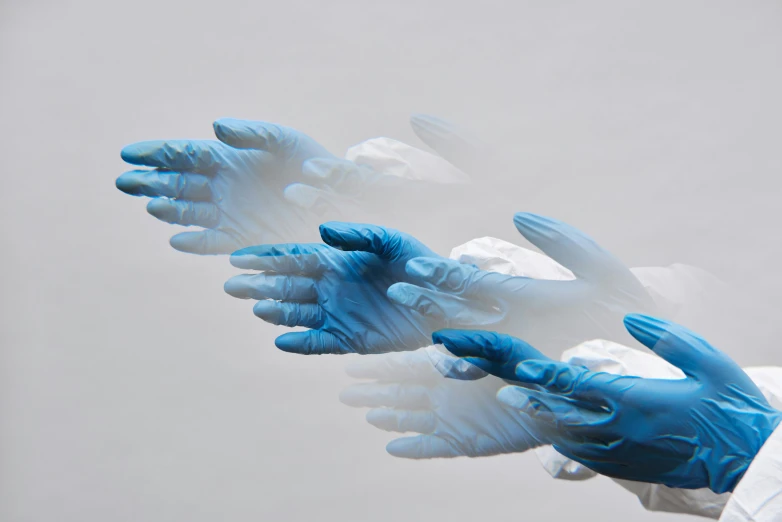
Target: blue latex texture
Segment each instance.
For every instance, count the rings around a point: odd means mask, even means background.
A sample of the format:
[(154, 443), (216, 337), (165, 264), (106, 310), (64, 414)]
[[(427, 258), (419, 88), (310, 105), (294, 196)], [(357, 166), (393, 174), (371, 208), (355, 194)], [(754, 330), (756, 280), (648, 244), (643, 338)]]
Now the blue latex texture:
[[(556, 361), (526, 356), (522, 351), (509, 358), (507, 346), (515, 341), (505, 339), (494, 344), (477, 343), (475, 348), (453, 352), (498, 363), (502, 359), (505, 369), (516, 362), (515, 379), (528, 387), (507, 386), (497, 394), (500, 401), (528, 415), (542, 437), (559, 452), (601, 474), (620, 479), (663, 484), (670, 487), (692, 489), (707, 487), (716, 493), (733, 491), (761, 447), (782, 419), (782, 413), (771, 407), (755, 384), (737, 364), (698, 335), (679, 325), (645, 315), (631, 314), (624, 319), (624, 325), (633, 337), (671, 364), (681, 369), (686, 378), (676, 380), (650, 379), (614, 375)], [(492, 370), (490, 363), (483, 363), (482, 368)]]
[[(423, 256), (435, 258), (436, 254), (415, 238), (395, 230), (372, 225), (336, 222), (329, 222), (320, 226), (321, 238), (328, 244), (287, 244), (254, 246), (237, 251), (231, 257), (231, 263), (238, 268), (263, 271), (258, 274), (246, 274), (234, 277), (225, 283), (225, 291), (234, 297), (259, 300), (254, 307), (255, 315), (269, 323), (291, 327), (306, 327), (308, 331), (287, 333), (278, 337), (274, 343), (284, 351), (303, 354), (383, 353), (393, 351), (412, 350), (428, 345), (432, 331), (449, 325), (449, 321), (430, 317), (415, 310), (397, 305), (387, 297), (387, 290), (394, 283), (408, 280), (404, 265), (412, 258)], [(478, 307), (464, 307), (461, 312), (471, 317), (453, 317), (455, 321), (481, 322), (481, 315), (488, 316), (492, 310), (482, 310)]]
[[(576, 278), (572, 280), (543, 280), (489, 272), (445, 258), (428, 259), (424, 258), (412, 259), (405, 268), (411, 282), (394, 284), (387, 295), (395, 302), (433, 318), (468, 317), (463, 311), (466, 306), (494, 310), (491, 329), (521, 337), (548, 353), (556, 353), (586, 340), (601, 338), (618, 342), (629, 342), (628, 334), (618, 325), (626, 313), (638, 311), (646, 312), (655, 311), (655, 303), (638, 280), (622, 262), (584, 233), (561, 221), (531, 213), (519, 213), (514, 216), (514, 224), (522, 236), (559, 264), (570, 270)], [(462, 322), (461, 328), (480, 326)]]
[[(346, 370), (350, 376), (369, 381), (349, 386), (341, 393), (340, 400), (349, 406), (371, 408), (366, 415), (367, 421), (375, 427), (391, 432), (413, 434), (392, 440), (387, 446), (387, 451), (393, 456), (412, 459), (467, 457), (482, 457), (500, 454), (522, 452), (541, 445), (529, 420), (523, 413), (505, 407), (496, 400), (496, 394), (506, 383), (492, 375), (477, 381), (458, 380), (466, 374), (475, 374), (476, 367), (429, 347), (411, 352), (395, 353), (363, 357), (349, 364)], [(444, 378), (444, 374), (456, 378)]]

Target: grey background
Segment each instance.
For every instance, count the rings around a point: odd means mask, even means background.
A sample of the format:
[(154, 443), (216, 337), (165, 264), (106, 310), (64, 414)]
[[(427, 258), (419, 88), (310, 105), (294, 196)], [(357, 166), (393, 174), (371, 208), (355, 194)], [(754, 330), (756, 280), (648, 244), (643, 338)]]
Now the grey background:
[(392, 458), (383, 451), (388, 436), (365, 423), (362, 412), (338, 404), (338, 391), (348, 383), (342, 357), (298, 357), (276, 351), (271, 340), (280, 331), (252, 317), (250, 304), (225, 296), (221, 283), (235, 273), (224, 258), (198, 258), (173, 251), (166, 242), (173, 230), (144, 213), (144, 202), (117, 192), (113, 181), (125, 168), (118, 155), (123, 145), (146, 138), (211, 138), (211, 120), (228, 116), (275, 121), (304, 130), (338, 153), (364, 138), (383, 135), (418, 144), (406, 121), (410, 112), (428, 112), (460, 122), (518, 159), (517, 169), (496, 180), (501, 221), (479, 208), (465, 208), (476, 217), (470, 230), (431, 230), (424, 221), (415, 235), (458, 243), (480, 234), (518, 241), (509, 217), (517, 210), (538, 211), (568, 221), (587, 231), (631, 265), (696, 263), (735, 283), (740, 292), (725, 303), (734, 319), (715, 321), (735, 334), (720, 344), (743, 364), (782, 364), (775, 340), (779, 331), (779, 225), (782, 3), (761, 1), (571, 2), (484, 1), (180, 2), (165, 0), (55, 2), (3, 0), (0, 6), (0, 156), (2, 163), (2, 290), (0, 384), (0, 521), (426, 520), (682, 520), (686, 517), (645, 512), (633, 497), (605, 479), (573, 484), (550, 480), (532, 454), (469, 460), (409, 462)]

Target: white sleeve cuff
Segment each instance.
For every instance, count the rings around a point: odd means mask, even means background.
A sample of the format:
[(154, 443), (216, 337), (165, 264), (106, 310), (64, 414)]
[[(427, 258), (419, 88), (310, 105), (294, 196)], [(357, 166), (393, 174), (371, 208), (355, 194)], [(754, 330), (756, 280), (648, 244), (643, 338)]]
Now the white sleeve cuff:
[(772, 434), (760, 450), (731, 496), (723, 512), (720, 522), (779, 522), (782, 518), (782, 424)]

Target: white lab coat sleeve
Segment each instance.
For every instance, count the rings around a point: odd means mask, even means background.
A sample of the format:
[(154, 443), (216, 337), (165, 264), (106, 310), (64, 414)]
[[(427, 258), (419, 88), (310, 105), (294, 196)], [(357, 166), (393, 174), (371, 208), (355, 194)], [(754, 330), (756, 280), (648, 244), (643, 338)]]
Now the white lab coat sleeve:
[(782, 424), (772, 434), (762, 447), (730, 497), (720, 517), (720, 522), (779, 522), (782, 518)]
[(383, 137), (379, 137), (364, 141), (349, 148), (344, 158), (359, 165), (367, 166), (386, 175), (398, 177), (410, 180), (425, 181), (442, 184), (466, 184), (471, 182), (468, 175), (438, 155), (416, 148), (399, 141)]
[(451, 252), (450, 258), (466, 264), (472, 264), (483, 270), (510, 275), (530, 277), (540, 279), (567, 280), (574, 279), (572, 272), (543, 254), (523, 248), (503, 240), (491, 237), (482, 237), (470, 241), (454, 248)]

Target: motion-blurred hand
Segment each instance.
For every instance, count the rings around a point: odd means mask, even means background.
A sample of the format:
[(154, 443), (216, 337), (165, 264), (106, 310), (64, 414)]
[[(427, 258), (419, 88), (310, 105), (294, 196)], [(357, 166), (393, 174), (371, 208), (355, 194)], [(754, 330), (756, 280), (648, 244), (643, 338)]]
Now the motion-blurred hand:
[[(467, 176), (443, 158), (387, 138), (369, 140), (351, 148), (346, 159), (337, 158), (310, 137), (294, 129), (271, 123), (221, 118), (213, 124), (218, 140), (176, 140), (140, 142), (125, 147), (120, 155), (127, 163), (153, 168), (128, 171), (117, 179), (116, 186), (127, 194), (154, 198), (148, 204), (148, 212), (160, 220), (177, 225), (203, 227), (202, 231), (181, 233), (172, 237), (171, 244), (177, 250), (199, 254), (226, 254), (243, 247), (265, 243), (309, 240), (317, 225), (326, 219), (379, 217), (397, 212), (417, 212), (421, 206), (418, 201), (437, 188), (464, 185), (470, 181)], [(446, 150), (452, 149), (451, 142), (462, 139), (457, 128), (437, 119), (440, 131), (426, 136), (428, 145)], [(460, 160), (471, 149), (467, 147), (455, 156)]]
[(284, 190), (293, 180), (301, 178), (302, 163), (313, 158), (334, 158), (331, 154), (311, 138), (293, 129), (270, 123), (258, 122), (243, 124), (237, 120), (223, 119), (214, 123), (215, 133), (222, 139), (239, 140), (238, 136), (252, 136), (259, 150), (239, 150), (219, 141), (189, 140), (149, 141), (132, 144), (122, 150), (122, 158), (128, 163), (154, 168), (127, 172), (117, 179), (117, 187), (125, 193), (153, 198), (147, 206), (148, 212), (160, 220), (178, 225), (203, 227), (203, 231), (179, 233), (171, 238), (171, 247), (184, 252), (199, 254), (227, 254), (245, 246), (266, 242), (283, 241), (301, 237), (302, 231), (315, 226), (305, 211), (285, 200)]
[(341, 393), (340, 400), (348, 406), (370, 408), (366, 417), (369, 423), (386, 431), (418, 434), (396, 439), (387, 445), (387, 451), (393, 456), (415, 459), (487, 456), (506, 453), (522, 452), (540, 445), (527, 417), (505, 407), (497, 401), (495, 395), (506, 383), (492, 376), (473, 381), (459, 379), (467, 374), (474, 379), (477, 368), (455, 358), (441, 353), (434, 346), (415, 351), (364, 357), (347, 366), (347, 373), (358, 379), (370, 379), (370, 382), (351, 385)]
[[(625, 314), (634, 311), (650, 311), (655, 309), (654, 302), (637, 278), (623, 263), (582, 232), (560, 221), (531, 213), (520, 213), (513, 217), (517, 230), (549, 257), (571, 271), (574, 276), (573, 280), (547, 280), (501, 274), (486, 271), (445, 258), (418, 258), (408, 261), (405, 270), (410, 282), (400, 282), (389, 288), (388, 295), (396, 303), (425, 315), (433, 321), (456, 317), (471, 317), (463, 312), (464, 307), (488, 309), (493, 311), (490, 324), (483, 315), (481, 325), (460, 324), (464, 328), (491, 324), (491, 329), (510, 333), (526, 339), (553, 354), (587, 340), (600, 338), (619, 342), (629, 340), (624, 330), (616, 326)], [(451, 321), (452, 328), (459, 323)]]

